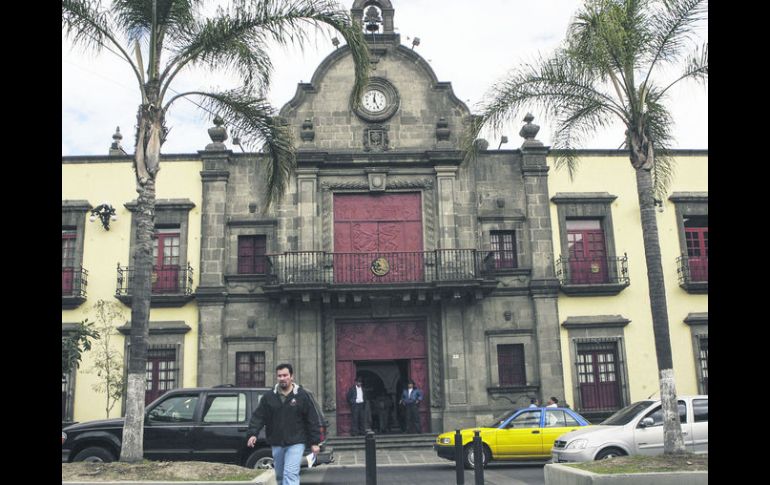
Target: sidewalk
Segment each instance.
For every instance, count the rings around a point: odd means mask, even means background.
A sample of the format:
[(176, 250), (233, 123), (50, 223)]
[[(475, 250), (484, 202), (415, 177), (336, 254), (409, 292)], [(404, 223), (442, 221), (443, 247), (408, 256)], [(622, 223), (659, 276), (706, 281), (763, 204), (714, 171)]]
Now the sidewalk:
[[(393, 449), (376, 450), (376, 462), (378, 467), (392, 465), (439, 464), (445, 464), (450, 465), (454, 463), (438, 457), (435, 451), (431, 449), (409, 450), (400, 451)], [(334, 452), (335, 459), (334, 463), (324, 465), (322, 466), (365, 467), (365, 450), (345, 450)]]

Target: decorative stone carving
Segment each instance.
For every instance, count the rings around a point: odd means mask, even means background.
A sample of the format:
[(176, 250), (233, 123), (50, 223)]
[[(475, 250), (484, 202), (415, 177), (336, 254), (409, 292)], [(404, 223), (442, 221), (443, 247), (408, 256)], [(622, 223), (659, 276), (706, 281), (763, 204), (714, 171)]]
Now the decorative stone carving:
[(370, 192), (385, 192), (387, 185), (387, 173), (381, 172), (376, 172), (372, 173), (368, 173), (369, 189)]
[(208, 129), (208, 133), (213, 143), (206, 145), (206, 150), (226, 150), (226, 147), (223, 142), (228, 138), (226, 129), (224, 126), (224, 121), (221, 117), (217, 115), (212, 122), (216, 125)]
[(437, 123), (435, 133), (436, 133), (437, 147), (444, 147), (449, 145), (450, 135), (451, 131), (448, 126), (448, 122), (445, 117), (441, 117)]
[(302, 124), (302, 128), (300, 134), (302, 141), (306, 143), (313, 142), (315, 136), (314, 125), (311, 119), (306, 119)]
[(372, 125), (374, 126), (364, 128), (363, 139), (364, 147), (364, 151), (368, 152), (371, 151), (387, 151), (390, 149), (389, 144), (388, 127), (384, 125)]
[(535, 145), (542, 146), (542, 143), (536, 140), (535, 138), (540, 129), (539, 125), (533, 124), (534, 117), (531, 113), (527, 113), (527, 114), (523, 120), (526, 124), (520, 129), (519, 135), (525, 139), (524, 145)]

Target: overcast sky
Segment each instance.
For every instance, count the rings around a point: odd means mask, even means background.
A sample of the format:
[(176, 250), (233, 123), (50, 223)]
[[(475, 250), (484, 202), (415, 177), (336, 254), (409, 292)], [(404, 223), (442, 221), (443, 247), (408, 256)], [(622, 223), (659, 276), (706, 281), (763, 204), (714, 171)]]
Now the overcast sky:
[[(455, 94), (475, 113), (477, 104), (491, 85), (520, 63), (533, 60), (537, 55), (549, 55), (563, 39), (570, 19), (580, 4), (580, 0), (541, 0), (537, 2), (517, 0), (391, 0), (395, 10), (394, 23), (404, 45), (411, 47), (413, 37), (419, 37), (421, 43), (414, 49), (429, 62), (439, 80), (451, 82)], [(62, 44), (62, 155), (107, 155), (116, 126), (121, 128), (124, 149), (132, 154), (136, 109), (140, 101), (135, 78), (125, 63), (105, 50), (98, 56), (72, 50), (63, 37)], [(271, 51), (275, 71), (270, 96), (271, 102), (278, 110), (293, 97), (299, 82), (309, 82), (318, 64), (334, 50), (328, 35), (320, 34), (301, 51), (296, 48), (276, 48)], [(675, 148), (708, 149), (708, 89), (689, 81), (670, 91), (669, 104), (676, 124), (674, 128)], [(191, 102), (176, 102), (167, 117), (167, 124), (171, 129), (162, 153), (194, 153), (211, 143), (206, 130), (212, 125), (207, 114), (200, 111)], [(178, 92), (193, 89), (223, 89), (235, 86), (234, 82), (220, 74), (196, 72), (177, 78), (172, 88)], [(617, 126), (602, 132), (582, 148), (617, 148), (623, 140), (623, 127)], [(485, 133), (492, 149), (498, 147), (500, 134), (507, 135), (510, 141), (501, 148), (517, 149), (523, 140), (518, 136), (519, 122), (505, 132), (496, 135)], [(548, 125), (537, 111), (533, 111), (535, 123), (542, 126), (538, 138), (548, 146), (552, 139)], [(349, 10), (354, 0), (345, 0), (340, 5)], [(702, 39), (707, 39), (705, 28)]]

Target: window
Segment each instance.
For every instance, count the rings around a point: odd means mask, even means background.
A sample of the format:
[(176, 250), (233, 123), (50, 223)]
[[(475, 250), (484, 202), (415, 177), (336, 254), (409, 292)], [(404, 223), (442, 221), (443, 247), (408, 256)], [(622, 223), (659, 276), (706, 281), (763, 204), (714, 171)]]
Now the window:
[(75, 280), (76, 252), (76, 231), (69, 229), (62, 229), (62, 295), (72, 295), (74, 290)]
[(698, 359), (701, 372), (701, 375), (703, 394), (708, 394), (708, 337), (702, 337), (698, 339), (699, 345), (699, 357)]
[(516, 241), (514, 231), (490, 231), (490, 248), (493, 255), (495, 265), (494, 269), (508, 269), (517, 268)]
[(708, 399), (693, 399), (694, 422), (708, 422)]
[(149, 422), (192, 422), (194, 417), (194, 413), (200, 396), (196, 395), (182, 395), (174, 396), (164, 400), (152, 409), (148, 415)]
[(522, 386), (526, 385), (526, 379), (524, 355), (524, 344), (499, 344), (497, 347), (499, 387), (514, 386)]
[[(646, 415), (643, 419), (649, 418), (653, 418), (653, 424), (650, 426), (661, 426), (663, 423), (663, 414), (661, 406), (657, 406), (656, 409)], [(686, 406), (684, 401), (678, 401), (678, 408), (680, 423), (687, 423)]]
[(708, 282), (708, 216), (686, 216), (684, 220), (685, 238), (688, 260), (690, 281), (697, 282)]
[(71, 374), (63, 375), (62, 378), (62, 422), (71, 421), (73, 416), (72, 407), (71, 396), (73, 391), (72, 380), (72, 372)]
[(177, 293), (179, 289), (180, 257), (180, 233), (178, 228), (170, 229), (156, 229), (156, 233), (153, 242), (153, 260), (154, 264), (153, 275), (153, 285), (152, 289), (153, 293)]
[(238, 237), (238, 274), (264, 274), (266, 271), (266, 235), (242, 235)]
[(570, 276), (570, 283), (575, 284), (608, 283), (607, 255), (604, 232), (601, 226), (601, 221), (597, 219), (587, 220), (566, 220), (568, 253)]
[(577, 361), (576, 365), (582, 409), (587, 410), (597, 410), (616, 409), (620, 407), (620, 388), (619, 371), (617, 359), (617, 346), (615, 342), (594, 342), (578, 344), (577, 350)]
[(177, 370), (176, 359), (176, 348), (150, 348), (147, 353), (146, 374), (146, 395), (145, 404), (149, 404), (167, 391), (176, 387)]
[(237, 395), (208, 395), (204, 407), (202, 423), (238, 423), (246, 421), (246, 395), (241, 393)]
[(507, 428), (525, 428), (540, 427), (541, 410), (534, 410), (532, 411), (525, 411), (518, 415), (514, 418), (508, 423)]
[(266, 365), (265, 352), (236, 352), (236, 386), (241, 387), (265, 387), (265, 375)]

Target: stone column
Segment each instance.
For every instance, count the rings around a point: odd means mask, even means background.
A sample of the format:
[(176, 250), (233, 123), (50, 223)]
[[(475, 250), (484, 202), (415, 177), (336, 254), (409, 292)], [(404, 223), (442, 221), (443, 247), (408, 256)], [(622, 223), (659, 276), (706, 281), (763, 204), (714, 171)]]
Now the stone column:
[(560, 282), (555, 278), (553, 246), (547, 178), (549, 169), (545, 159), (550, 148), (535, 139), (539, 126), (531, 123), (534, 118), (528, 113), (524, 120), (527, 124), (521, 129), (520, 134), (525, 140), (521, 148), (522, 158), (522, 170), (525, 190), (528, 234), (532, 250), (532, 267), (530, 291), (533, 301), (535, 320), (535, 331), (541, 398), (553, 395), (564, 398), (564, 377), (560, 339), (560, 332), (557, 301)]
[(455, 214), (454, 197), (456, 177), (458, 168), (454, 166), (436, 166), (435, 169), (437, 176), (438, 210), (439, 246), (442, 249), (454, 249), (456, 246), (456, 236)]
[(318, 215), (317, 183), (318, 169), (312, 168), (298, 168), (296, 171), (297, 183), (299, 226), (299, 236), (298, 251), (315, 251), (320, 250), (320, 241), (316, 241), (316, 236), (319, 232), (316, 229), (316, 224), (320, 219)]
[(225, 261), (226, 211), (227, 188), (229, 176), (228, 162), (232, 152), (222, 143), (227, 137), (220, 119), (215, 121), (216, 127), (209, 130), (213, 142), (206, 146), (206, 150), (198, 151), (203, 161), (202, 184), (200, 279), (195, 295), (199, 310), (198, 349), (198, 367), (197, 386), (210, 386), (224, 383), (223, 369), (225, 350), (223, 343), (224, 309), (226, 294), (224, 283)]

